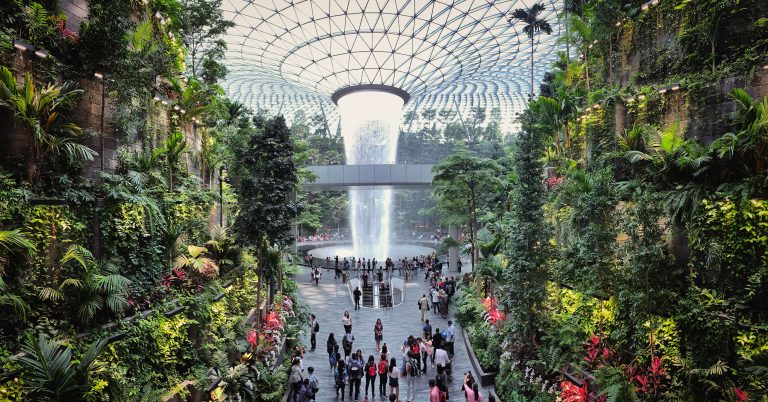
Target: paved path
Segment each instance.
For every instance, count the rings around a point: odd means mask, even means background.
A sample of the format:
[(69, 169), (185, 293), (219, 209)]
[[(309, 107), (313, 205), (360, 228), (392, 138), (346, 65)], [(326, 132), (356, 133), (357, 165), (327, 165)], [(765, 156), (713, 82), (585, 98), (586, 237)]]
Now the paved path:
[[(346, 309), (350, 312), (353, 323), (352, 332), (356, 338), (352, 350), (362, 349), (365, 362), (372, 353), (377, 363), (380, 355), (375, 352), (375, 342), (373, 334), (373, 328), (377, 318), (381, 318), (384, 328), (384, 340), (389, 350), (388, 358), (396, 357), (401, 366), (400, 345), (408, 335), (420, 336), (423, 328), (416, 302), (427, 289), (422, 270), (415, 281), (411, 280), (406, 286), (405, 302), (391, 310), (365, 308), (356, 311), (345, 286), (338, 280), (333, 279), (333, 271), (325, 271), (318, 287), (309, 283), (309, 269), (301, 266), (301, 271), (295, 278), (299, 283), (299, 293), (302, 300), (308, 304), (312, 313), (317, 316), (321, 330), (317, 337), (317, 350), (309, 352), (309, 334), (302, 339), (307, 348), (304, 364), (305, 368), (313, 366), (321, 384), (316, 402), (336, 401), (333, 376), (329, 366), (326, 345), (329, 332), (333, 332), (340, 345), (344, 331), (340, 318)], [(457, 330), (453, 366), (453, 383), (448, 384), (451, 401), (464, 401), (463, 394), (460, 390), (463, 373), (472, 370), (461, 332)], [(416, 378), (414, 402), (428, 402), (428, 380), (436, 374), (434, 367), (428, 367), (427, 374)], [(441, 318), (431, 310), (428, 315), (433, 328), (446, 329), (448, 320)], [(400, 384), (400, 400), (405, 401), (407, 384), (401, 377)], [(376, 398), (371, 398), (372, 402), (386, 400), (379, 395), (377, 380)], [(363, 377), (359, 401), (364, 399), (365, 380)], [(345, 401), (350, 401), (348, 386)], [(452, 300), (458, 301), (458, 293)], [(483, 391), (483, 396), (487, 400), (487, 393)], [(456, 277), (456, 271), (449, 274)]]

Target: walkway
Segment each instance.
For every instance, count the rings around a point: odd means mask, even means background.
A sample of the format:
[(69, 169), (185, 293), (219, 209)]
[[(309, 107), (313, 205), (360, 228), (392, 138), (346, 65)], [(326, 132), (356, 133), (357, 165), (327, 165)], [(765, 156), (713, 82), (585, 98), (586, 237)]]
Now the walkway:
[[(316, 315), (321, 328), (317, 338), (317, 349), (311, 353), (308, 349), (305, 355), (304, 368), (313, 366), (322, 386), (315, 401), (320, 402), (336, 401), (334, 381), (328, 362), (326, 343), (329, 332), (333, 332), (339, 344), (344, 333), (341, 318), (344, 310), (348, 310), (352, 317), (355, 340), (353, 350), (361, 349), (365, 360), (373, 353), (377, 363), (380, 355), (375, 352), (375, 343), (373, 335), (373, 328), (377, 318), (381, 318), (384, 326), (384, 340), (389, 350), (389, 357), (396, 357), (401, 366), (400, 345), (408, 335), (421, 336), (422, 326), (416, 300), (428, 289), (423, 277), (423, 270), (415, 281), (411, 280), (407, 285), (404, 304), (388, 310), (366, 308), (355, 311), (345, 285), (333, 278), (333, 270), (325, 271), (318, 287), (309, 283), (309, 268), (302, 267), (295, 279), (299, 282), (299, 293), (303, 301), (309, 304), (311, 312)], [(453, 362), (453, 383), (448, 384), (451, 400), (464, 401), (463, 394), (459, 389), (465, 372), (472, 370), (464, 343), (464, 339), (460, 330), (456, 333), (455, 354)], [(434, 367), (429, 367), (427, 375), (416, 377), (415, 402), (428, 402), (428, 380), (436, 374)], [(429, 316), (433, 329), (438, 328), (443, 329), (447, 327), (447, 319), (442, 319), (430, 309)], [(400, 400), (405, 401), (407, 385), (401, 377)], [(359, 402), (364, 399), (365, 380), (363, 378)], [(384, 401), (378, 394), (378, 380), (376, 397), (370, 401)], [(309, 334), (301, 340), (309, 348)], [(350, 401), (347, 387), (346, 401)], [(487, 393), (483, 390), (483, 396), (487, 400)], [(454, 303), (458, 298), (458, 294), (453, 297)], [(455, 271), (448, 275), (456, 276)]]

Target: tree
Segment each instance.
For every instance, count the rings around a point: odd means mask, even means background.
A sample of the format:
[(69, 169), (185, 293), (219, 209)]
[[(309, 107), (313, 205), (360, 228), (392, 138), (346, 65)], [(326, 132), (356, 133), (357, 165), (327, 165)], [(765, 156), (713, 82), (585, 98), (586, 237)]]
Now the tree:
[(474, 156), (468, 153), (465, 148), (459, 147), (457, 151), (442, 162), (433, 167), (433, 192), (440, 210), (446, 214), (445, 218), (458, 224), (466, 224), (469, 229), (471, 249), (471, 263), (473, 271), (478, 255), (476, 236), (479, 224), (478, 219), (480, 209), (484, 207), (484, 202), (500, 182), (497, 176), (501, 173), (502, 167), (495, 161)]
[(50, 83), (42, 88), (37, 88), (31, 73), (25, 73), (22, 87), (17, 86), (16, 78), (12, 71), (5, 67), (0, 67), (0, 105), (10, 109), (21, 123), (28, 135), (27, 158), (27, 181), (35, 187), (39, 186), (41, 165), (49, 155), (63, 155), (72, 163), (79, 161), (92, 160), (98, 153), (79, 142), (82, 138), (81, 128), (69, 121), (68, 114), (82, 92), (73, 82), (66, 82), (60, 85)]
[(516, 9), (509, 17), (509, 21), (516, 20), (525, 24), (523, 31), (531, 40), (531, 92), (530, 96), (533, 97), (534, 91), (534, 48), (535, 44), (534, 39), (535, 35), (541, 33), (552, 34), (552, 29), (550, 25), (546, 20), (539, 18), (539, 14), (545, 10), (545, 6), (540, 3), (537, 3), (526, 9)]
[(36, 249), (33, 243), (27, 239), (25, 235), (18, 230), (12, 230), (8, 231), (0, 231), (0, 307), (5, 305), (13, 307), (17, 315), (22, 321), (26, 320), (26, 315), (29, 310), (29, 306), (20, 296), (10, 293), (7, 285), (3, 278), (4, 271), (6, 260), (3, 252), (13, 252), (17, 250), (23, 250), (27, 252), (34, 252)]
[[(297, 170), (294, 160), (294, 149), (289, 130), (282, 115), (265, 120), (261, 115), (254, 118), (255, 129), (242, 132), (244, 137), (233, 143), (232, 177), (239, 178), (234, 187), (240, 201), (240, 209), (233, 226), (239, 242), (244, 246), (255, 246), (261, 269), (267, 269), (266, 260), (269, 247), (283, 247), (292, 243), (294, 239), (291, 227), (301, 209), (295, 200), (295, 196), (298, 179)], [(269, 281), (273, 281), (279, 270), (275, 268), (259, 274)]]
[(518, 179), (512, 183), (510, 210), (504, 217), (506, 230), (506, 247), (505, 252), (508, 263), (506, 273), (506, 286), (501, 302), (510, 312), (512, 330), (521, 338), (523, 343), (532, 346), (535, 342), (536, 333), (546, 294), (546, 282), (545, 257), (547, 253), (548, 240), (544, 227), (544, 214), (545, 190), (542, 178), (543, 166), (541, 160), (544, 151), (540, 131), (535, 129), (533, 111), (529, 108), (522, 117), (522, 131), (516, 142), (516, 146), (513, 156), (513, 168)]
[(193, 77), (201, 77), (207, 84), (213, 84), (226, 76), (227, 70), (225, 66), (218, 61), (223, 58), (227, 43), (220, 37), (235, 23), (223, 18), (221, 7), (222, 0), (183, 0), (178, 16), (179, 24), (179, 31), (182, 41), (188, 50), (190, 64), (189, 71)]

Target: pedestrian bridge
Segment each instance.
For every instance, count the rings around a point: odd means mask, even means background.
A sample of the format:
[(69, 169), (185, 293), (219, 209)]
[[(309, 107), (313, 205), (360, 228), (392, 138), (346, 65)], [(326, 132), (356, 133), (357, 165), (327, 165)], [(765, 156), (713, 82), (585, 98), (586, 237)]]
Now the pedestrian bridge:
[(339, 165), (309, 166), (308, 169), (318, 177), (314, 182), (304, 184), (304, 188), (310, 191), (327, 191), (334, 190), (386, 188), (397, 189), (422, 189), (431, 187), (433, 176), (432, 169), (434, 165), (430, 164), (372, 164), (370, 165)]

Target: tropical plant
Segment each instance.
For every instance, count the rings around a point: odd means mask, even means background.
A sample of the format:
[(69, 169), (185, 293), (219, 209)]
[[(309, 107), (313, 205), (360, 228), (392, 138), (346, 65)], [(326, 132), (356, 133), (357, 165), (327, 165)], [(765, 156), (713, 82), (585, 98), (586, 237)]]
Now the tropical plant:
[(727, 133), (713, 143), (712, 147), (721, 158), (732, 158), (738, 164), (742, 166), (746, 174), (760, 175), (768, 166), (768, 96), (756, 102), (744, 89), (735, 89), (728, 95), (737, 105), (733, 123), (735, 131)]
[(70, 263), (77, 269), (84, 273), (88, 271), (89, 265), (93, 263), (93, 257), (90, 251), (79, 245), (75, 244), (68, 247), (57, 264), (51, 264), (49, 275), (49, 285), (40, 287), (38, 297), (44, 301), (59, 301), (64, 299), (66, 289), (70, 287), (80, 288), (83, 284), (79, 277), (70, 277), (60, 280), (64, 270)]
[(0, 69), (0, 105), (9, 109), (22, 124), (28, 135), (27, 156), (27, 180), (34, 186), (39, 185), (41, 165), (49, 155), (65, 155), (70, 163), (93, 160), (97, 153), (79, 142), (82, 138), (80, 127), (70, 121), (68, 114), (82, 92), (73, 82), (66, 82), (59, 85), (51, 83), (42, 88), (38, 88), (31, 73), (25, 73), (22, 85), (18, 87), (14, 73), (3, 65)]
[(178, 168), (182, 155), (188, 152), (187, 143), (186, 139), (182, 133), (178, 131), (174, 131), (168, 135), (168, 137), (163, 147), (163, 153), (167, 159), (168, 167), (168, 187), (169, 191), (174, 191), (174, 177)]
[[(26, 320), (26, 315), (29, 311), (29, 305), (25, 302), (23, 298), (10, 292), (7, 285), (3, 279), (4, 269), (6, 261), (2, 254), (0, 254), (0, 306), (11, 306), (22, 321)], [(9, 231), (0, 231), (0, 251), (12, 252), (19, 249), (29, 252), (34, 252), (36, 248), (33, 243), (26, 238), (25, 235), (18, 230), (13, 230)]]
[(531, 90), (530, 96), (533, 97), (534, 91), (534, 65), (535, 43), (534, 39), (535, 35), (542, 33), (548, 34), (552, 34), (552, 26), (546, 21), (538, 16), (546, 9), (544, 5), (539, 2), (525, 9), (517, 9), (511, 13), (508, 19), (511, 23), (514, 20), (524, 23), (523, 32), (531, 39), (531, 80), (530, 84)]
[(183, 269), (192, 270), (203, 277), (210, 278), (216, 277), (218, 275), (219, 267), (213, 260), (204, 255), (209, 251), (204, 247), (192, 245), (187, 246), (188, 255), (179, 255), (176, 259), (173, 266), (174, 269)]
[(71, 349), (56, 341), (51, 340), (46, 334), (40, 334), (36, 340), (32, 333), (27, 333), (25, 342), (22, 348), (23, 356), (18, 360), (24, 371), (24, 386), (28, 392), (27, 396), (33, 400), (42, 401), (60, 402), (82, 400), (85, 393), (89, 390), (88, 379), (102, 369), (96, 361), (107, 343), (104, 339), (93, 342), (79, 359), (75, 359)]
[(81, 286), (77, 288), (77, 319), (84, 324), (91, 322), (98, 312), (106, 307), (113, 314), (120, 314), (128, 305), (127, 298), (130, 281), (118, 273), (120, 268), (120, 260), (114, 257), (100, 259), (89, 264), (81, 280)]

